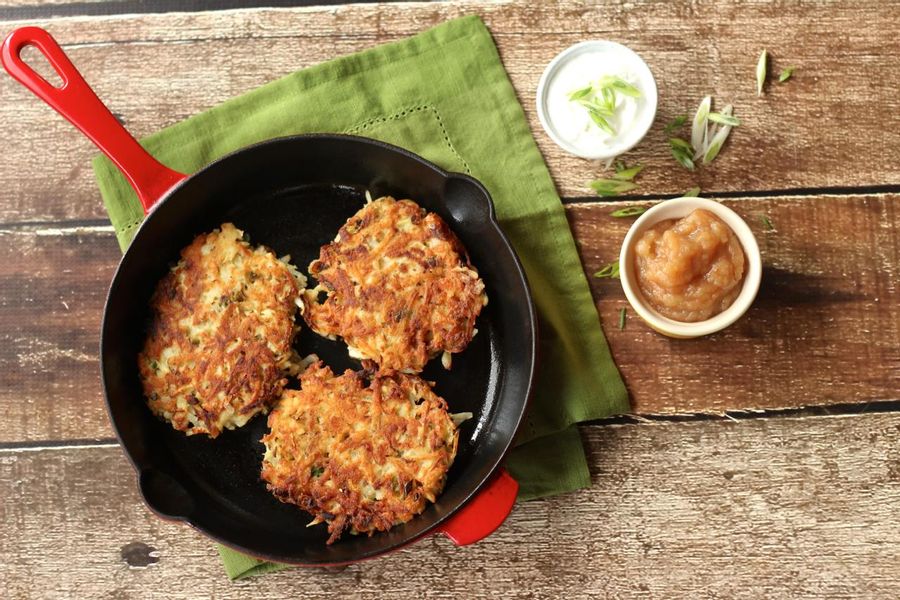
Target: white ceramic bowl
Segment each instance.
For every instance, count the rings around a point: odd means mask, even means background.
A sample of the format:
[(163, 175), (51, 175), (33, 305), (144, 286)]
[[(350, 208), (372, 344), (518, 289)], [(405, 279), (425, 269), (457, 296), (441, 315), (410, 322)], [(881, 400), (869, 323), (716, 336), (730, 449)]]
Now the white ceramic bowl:
[[(629, 48), (616, 42), (607, 40), (593, 40), (579, 43), (568, 48), (559, 54), (548, 64), (539, 81), (537, 89), (537, 112), (541, 125), (554, 142), (569, 153), (586, 159), (603, 160), (614, 158), (628, 151), (643, 139), (655, 119), (658, 100), (657, 85), (649, 67), (639, 55)], [(634, 123), (624, 135), (613, 144), (606, 147), (599, 146), (587, 148), (576, 146), (560, 134), (554, 123), (554, 115), (548, 107), (548, 92), (552, 82), (563, 66), (577, 57), (594, 53), (599, 59), (608, 55), (623, 63), (637, 78), (642, 94), (641, 102), (646, 103), (639, 121)], [(600, 67), (598, 75), (603, 73)]]
[[(661, 202), (642, 214), (632, 225), (623, 242), (619, 258), (620, 280), (627, 299), (637, 314), (652, 328), (662, 334), (676, 338), (691, 338), (705, 335), (722, 330), (732, 324), (744, 314), (754, 301), (760, 285), (762, 268), (761, 257), (755, 237), (746, 222), (732, 210), (713, 200), (694, 197), (683, 197)], [(683, 218), (699, 207), (717, 216), (731, 228), (742, 246), (746, 260), (746, 271), (741, 291), (733, 303), (724, 311), (707, 320), (692, 323), (677, 321), (663, 316), (647, 304), (638, 286), (634, 268), (634, 247), (641, 234), (650, 227), (663, 220)]]

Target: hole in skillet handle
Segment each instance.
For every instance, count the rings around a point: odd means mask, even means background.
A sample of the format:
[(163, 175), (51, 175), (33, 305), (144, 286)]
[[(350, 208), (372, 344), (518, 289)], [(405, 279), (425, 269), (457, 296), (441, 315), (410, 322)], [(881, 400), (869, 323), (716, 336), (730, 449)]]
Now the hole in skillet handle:
[(192, 513), (194, 509), (194, 503), (193, 499), (181, 484), (169, 475), (153, 467), (141, 469), (139, 476), (140, 489), (145, 502), (152, 511), (163, 518), (173, 520), (186, 520)]
[(58, 89), (62, 89), (65, 84), (64, 78), (57, 67), (51, 64), (47, 57), (38, 47), (33, 44), (28, 44), (23, 46), (19, 54), (21, 60), (49, 85)]
[(453, 220), (457, 223), (468, 224), (470, 228), (487, 226), (491, 221), (496, 219), (492, 200), (488, 191), (480, 182), (469, 176), (457, 173), (451, 173), (445, 184), (443, 197), (444, 203)]

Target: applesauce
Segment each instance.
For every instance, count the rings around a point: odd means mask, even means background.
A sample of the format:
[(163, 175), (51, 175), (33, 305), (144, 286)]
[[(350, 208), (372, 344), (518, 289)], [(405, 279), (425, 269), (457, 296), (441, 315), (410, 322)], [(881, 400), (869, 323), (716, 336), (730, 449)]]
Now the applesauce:
[(643, 233), (635, 245), (635, 269), (638, 285), (647, 303), (663, 316), (682, 322), (697, 322), (713, 317), (728, 308), (740, 293), (745, 272), (745, 256), (739, 241), (730, 227), (714, 214), (704, 209), (696, 209), (684, 218), (661, 221)]

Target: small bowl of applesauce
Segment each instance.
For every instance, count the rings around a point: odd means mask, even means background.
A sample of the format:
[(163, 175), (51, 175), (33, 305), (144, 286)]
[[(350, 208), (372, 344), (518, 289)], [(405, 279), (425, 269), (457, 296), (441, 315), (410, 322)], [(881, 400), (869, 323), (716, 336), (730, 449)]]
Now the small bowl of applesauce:
[(746, 222), (732, 210), (715, 201), (696, 197), (685, 197), (664, 201), (654, 206), (638, 218), (628, 232), (622, 246), (619, 262), (620, 279), (627, 299), (639, 316), (655, 331), (674, 338), (688, 338), (706, 335), (726, 328), (742, 316), (754, 301), (760, 285), (762, 268), (760, 252), (755, 238)]

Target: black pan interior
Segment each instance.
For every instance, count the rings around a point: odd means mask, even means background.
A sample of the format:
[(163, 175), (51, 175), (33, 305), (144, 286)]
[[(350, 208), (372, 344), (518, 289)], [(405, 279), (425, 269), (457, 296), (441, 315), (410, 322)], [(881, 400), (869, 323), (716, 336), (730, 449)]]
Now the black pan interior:
[[(534, 317), (527, 285), (517, 259), (494, 221), (488, 193), (473, 179), (446, 173), (422, 159), (391, 146), (363, 138), (325, 135), (285, 138), (250, 147), (210, 165), (176, 188), (148, 217), (122, 261), (110, 290), (103, 326), (102, 365), (110, 417), (137, 471), (147, 504), (163, 516), (182, 519), (224, 543), (266, 559), (301, 564), (335, 564), (373, 556), (415, 540), (449, 516), (489, 477), (508, 447), (523, 414), (534, 369)], [(430, 363), (423, 377), (436, 382), (436, 391), (448, 401), (452, 412), (472, 411), (476, 416), (461, 427), (459, 452), (439, 501), (410, 523), (371, 537), (346, 535), (332, 546), (327, 546), (325, 525), (308, 528), (309, 515), (272, 497), (258, 477), (263, 446), (258, 442), (267, 429), (265, 416), (257, 417), (241, 429), (225, 432), (213, 441), (203, 436), (186, 436), (153, 417), (143, 402), (134, 359), (142, 342), (152, 288), (194, 236), (230, 220), (249, 234), (252, 242), (265, 244), (280, 255), (289, 254), (302, 273), (325, 242), (331, 241), (344, 221), (364, 204), (366, 188), (376, 197), (383, 194), (410, 198), (442, 216), (461, 239), (485, 281), (490, 302), (477, 322), (478, 333), (466, 351), (454, 357), (452, 371), (445, 371), (437, 359)], [(341, 342), (324, 339), (304, 328), (296, 343), (301, 354), (317, 353), (335, 372), (360, 368)]]

